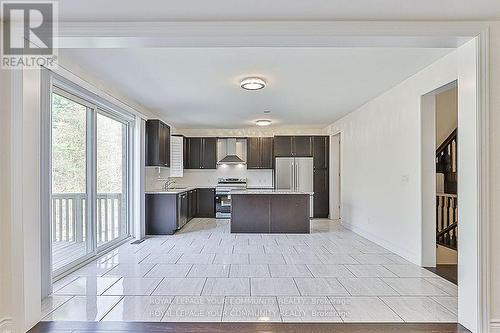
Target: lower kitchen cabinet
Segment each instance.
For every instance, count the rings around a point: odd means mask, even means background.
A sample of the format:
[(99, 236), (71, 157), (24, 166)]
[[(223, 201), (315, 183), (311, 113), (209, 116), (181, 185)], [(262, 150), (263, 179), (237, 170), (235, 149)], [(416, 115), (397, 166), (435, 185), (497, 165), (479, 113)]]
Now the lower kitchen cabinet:
[(199, 188), (176, 194), (174, 193), (156, 193), (146, 194), (145, 201), (146, 235), (169, 235), (174, 233), (182, 227), (193, 218), (198, 217), (215, 218), (215, 188)]
[(315, 169), (313, 177), (314, 188), (313, 203), (313, 216), (316, 218), (327, 218), (329, 215), (329, 169)]
[(197, 193), (197, 189), (192, 190), (188, 191), (188, 220), (190, 220), (195, 217), (197, 216), (198, 210), (198, 205), (197, 201), (198, 198)]
[(198, 194), (197, 200), (198, 206), (197, 217), (210, 218), (215, 218), (215, 188), (197, 188), (197, 196)]
[(177, 230), (177, 226), (180, 221), (182, 213), (182, 209), (181, 204), (178, 200), (178, 194), (158, 194), (146, 194), (145, 199), (145, 210), (146, 232), (147, 235), (167, 235), (172, 234)]

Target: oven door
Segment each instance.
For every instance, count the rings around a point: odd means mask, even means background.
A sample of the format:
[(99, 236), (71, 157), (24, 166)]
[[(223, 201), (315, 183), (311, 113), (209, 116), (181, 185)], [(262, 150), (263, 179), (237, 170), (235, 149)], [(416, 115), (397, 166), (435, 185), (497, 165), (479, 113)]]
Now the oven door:
[(230, 218), (231, 216), (231, 195), (228, 193), (223, 192), (225, 193), (218, 192), (220, 193), (216, 193), (215, 199), (216, 205), (216, 218)]

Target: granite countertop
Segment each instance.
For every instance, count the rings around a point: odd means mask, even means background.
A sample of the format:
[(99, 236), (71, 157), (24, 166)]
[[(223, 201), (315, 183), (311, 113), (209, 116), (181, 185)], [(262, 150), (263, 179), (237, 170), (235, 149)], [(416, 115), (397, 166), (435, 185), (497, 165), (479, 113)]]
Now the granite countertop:
[(265, 189), (261, 189), (259, 190), (255, 189), (247, 190), (235, 190), (231, 191), (231, 195), (257, 195), (261, 194), (266, 195), (272, 194), (273, 195), (284, 195), (297, 194), (312, 195), (315, 193), (313, 192), (307, 192), (295, 191), (285, 190)]
[(178, 194), (190, 191), (195, 189), (202, 188), (216, 188), (213, 186), (189, 186), (177, 185), (173, 188), (171, 188), (167, 190), (160, 189), (162, 190), (145, 191), (145, 194)]

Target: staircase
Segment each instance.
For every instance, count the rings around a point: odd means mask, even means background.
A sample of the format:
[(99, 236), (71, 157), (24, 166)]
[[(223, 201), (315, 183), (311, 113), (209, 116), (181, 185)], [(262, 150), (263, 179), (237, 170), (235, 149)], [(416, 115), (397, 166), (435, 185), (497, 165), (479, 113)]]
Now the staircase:
[(436, 200), (436, 241), (438, 244), (457, 251), (458, 227), (458, 216), (457, 177), (457, 130), (455, 129), (439, 147), (436, 151), (436, 172), (443, 175), (444, 187), (444, 193), (437, 193)]

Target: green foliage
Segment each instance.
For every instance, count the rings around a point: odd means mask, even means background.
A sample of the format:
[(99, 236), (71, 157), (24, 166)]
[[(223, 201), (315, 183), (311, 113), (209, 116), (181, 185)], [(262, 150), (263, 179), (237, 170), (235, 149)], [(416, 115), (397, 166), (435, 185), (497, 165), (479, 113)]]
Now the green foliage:
[[(53, 193), (84, 193), (86, 186), (86, 123), (87, 110), (85, 106), (53, 93), (52, 106), (52, 157)], [(126, 129), (123, 124), (98, 113), (97, 118), (97, 193), (121, 193), (123, 188), (122, 181), (126, 181), (123, 170), (125, 156), (124, 151), (126, 136)]]

